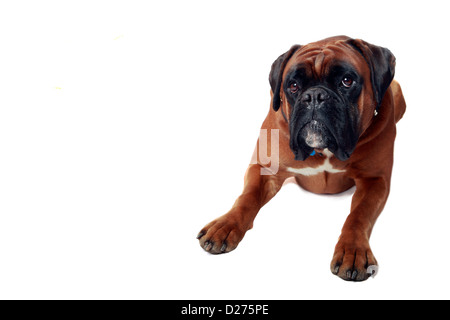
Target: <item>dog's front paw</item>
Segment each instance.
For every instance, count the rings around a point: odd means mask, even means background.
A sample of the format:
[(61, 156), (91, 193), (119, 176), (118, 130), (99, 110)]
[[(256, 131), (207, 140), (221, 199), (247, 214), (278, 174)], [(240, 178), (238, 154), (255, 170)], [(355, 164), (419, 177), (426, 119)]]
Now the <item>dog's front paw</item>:
[(378, 269), (378, 265), (367, 241), (357, 241), (343, 242), (339, 241), (336, 247), (334, 255), (331, 264), (331, 272), (343, 279), (349, 281), (365, 281), (371, 276), (375, 276)]
[(233, 215), (227, 214), (213, 221), (204, 227), (199, 233), (197, 237), (199, 240), (201, 247), (208, 252), (214, 254), (226, 253), (235, 249), (244, 236), (247, 229), (237, 222)]

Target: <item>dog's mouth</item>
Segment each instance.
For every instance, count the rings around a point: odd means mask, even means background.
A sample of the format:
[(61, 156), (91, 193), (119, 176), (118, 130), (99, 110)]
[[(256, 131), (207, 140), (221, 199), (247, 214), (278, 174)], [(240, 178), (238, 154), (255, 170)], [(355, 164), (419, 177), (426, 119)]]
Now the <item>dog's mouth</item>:
[(324, 123), (318, 120), (312, 120), (307, 123), (300, 129), (296, 135), (296, 139), (291, 140), (291, 148), (295, 155), (295, 160), (304, 160), (316, 151), (320, 153), (323, 150), (328, 148), (332, 152), (337, 150), (337, 146), (334, 136), (328, 128)]
[(324, 124), (316, 120), (312, 120), (312, 121), (308, 123), (301, 129), (300, 133), (301, 139), (303, 139), (308, 147), (315, 149), (324, 149), (328, 147), (329, 137), (329, 131)]

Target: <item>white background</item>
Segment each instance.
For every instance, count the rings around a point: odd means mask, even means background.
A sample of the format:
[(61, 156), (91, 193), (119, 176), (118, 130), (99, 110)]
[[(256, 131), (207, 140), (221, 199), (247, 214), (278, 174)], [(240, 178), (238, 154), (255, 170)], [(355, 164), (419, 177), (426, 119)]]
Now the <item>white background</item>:
[[(346, 1), (29, 1), (1, 2), (0, 16), (0, 299), (389, 299), (450, 298), (449, 216), (449, 77), (448, 4), (444, 1)], [(328, 271), (334, 247), (350, 207), (351, 191), (339, 196), (316, 196), (290, 183), (261, 211), (240, 246), (230, 254), (215, 256), (204, 253), (195, 237), (204, 224), (227, 212), (242, 189), (244, 174), (258, 136), (260, 126), (269, 109), (269, 73), (272, 62), (294, 44), (303, 44), (341, 33), (389, 48), (397, 57), (396, 78), (402, 85), (408, 109), (398, 128), (391, 196), (374, 230), (370, 244), (381, 267), (378, 276), (363, 283), (348, 283), (334, 276)]]

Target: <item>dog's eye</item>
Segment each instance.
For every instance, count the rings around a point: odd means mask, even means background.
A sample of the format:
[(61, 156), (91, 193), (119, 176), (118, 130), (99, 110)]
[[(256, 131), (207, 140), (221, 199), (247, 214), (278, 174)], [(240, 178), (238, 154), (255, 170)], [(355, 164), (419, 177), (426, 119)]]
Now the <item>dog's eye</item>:
[(354, 82), (352, 78), (348, 77), (344, 77), (341, 82), (344, 87), (349, 88), (352, 86), (353, 82)]
[(297, 92), (299, 90), (298, 85), (296, 82), (293, 82), (289, 87), (289, 91), (293, 94)]

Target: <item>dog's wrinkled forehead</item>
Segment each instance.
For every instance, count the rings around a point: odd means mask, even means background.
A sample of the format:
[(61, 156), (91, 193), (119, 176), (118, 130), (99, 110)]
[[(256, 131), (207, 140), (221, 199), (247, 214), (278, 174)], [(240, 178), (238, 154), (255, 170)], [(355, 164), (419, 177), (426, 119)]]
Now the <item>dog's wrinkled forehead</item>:
[(313, 74), (308, 74), (308, 76), (315, 77), (319, 77), (328, 73), (330, 67), (334, 65), (337, 61), (345, 62), (353, 66), (359, 74), (363, 76), (369, 72), (369, 68), (362, 68), (367, 66), (362, 56), (351, 47), (346, 40), (337, 38), (338, 39), (333, 38), (328, 41), (322, 41), (306, 45), (297, 50), (289, 61), (284, 71), (284, 75), (294, 68), (299, 65), (308, 66), (308, 72)]

